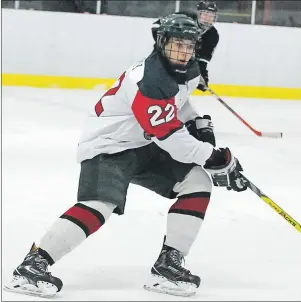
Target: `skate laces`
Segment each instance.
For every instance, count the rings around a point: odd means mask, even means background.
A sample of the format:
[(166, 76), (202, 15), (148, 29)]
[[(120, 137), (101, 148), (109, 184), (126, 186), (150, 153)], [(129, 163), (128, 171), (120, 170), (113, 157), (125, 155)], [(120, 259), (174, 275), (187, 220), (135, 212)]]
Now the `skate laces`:
[(41, 255), (37, 255), (35, 259), (35, 264), (39, 270), (45, 273), (48, 273), (48, 265), (49, 265), (47, 260), (42, 257)]
[(184, 272), (189, 273), (191, 272), (182, 266), (182, 264), (183, 262), (185, 266), (185, 260), (183, 255), (182, 254), (182, 253), (175, 249), (174, 249), (170, 251), (169, 254), (171, 260), (179, 270), (183, 271)]
[(39, 256), (38, 252), (34, 252), (28, 254), (25, 259), (25, 262), (30, 262), (42, 273), (46, 274), (50, 274), (48, 271), (48, 265), (49, 265), (47, 260), (40, 255)]

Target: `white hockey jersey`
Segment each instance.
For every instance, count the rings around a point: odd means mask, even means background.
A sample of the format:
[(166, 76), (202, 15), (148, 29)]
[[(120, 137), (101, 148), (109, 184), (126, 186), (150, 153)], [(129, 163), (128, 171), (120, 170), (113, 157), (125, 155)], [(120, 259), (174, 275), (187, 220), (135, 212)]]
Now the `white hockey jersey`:
[(111, 154), (134, 148), (138, 148), (151, 143), (155, 143), (170, 154), (175, 160), (185, 163), (195, 163), (203, 166), (206, 160), (211, 156), (213, 149), (212, 144), (200, 142), (190, 135), (183, 123), (198, 116), (189, 103), (189, 96), (199, 83), (199, 70), (196, 63), (192, 63), (186, 74), (181, 75), (183, 79), (176, 79), (172, 74), (168, 73), (160, 54), (154, 52), (147, 58), (130, 67), (118, 80), (101, 98), (87, 118), (78, 146), (77, 158), (78, 162), (90, 159), (99, 154)]

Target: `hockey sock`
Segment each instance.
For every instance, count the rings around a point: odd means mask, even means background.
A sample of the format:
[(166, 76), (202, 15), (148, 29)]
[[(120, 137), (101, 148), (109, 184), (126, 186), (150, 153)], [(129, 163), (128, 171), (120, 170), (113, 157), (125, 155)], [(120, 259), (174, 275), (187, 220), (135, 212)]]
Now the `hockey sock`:
[(206, 210), (210, 200), (210, 192), (201, 192), (199, 193), (193, 193), (180, 196), (177, 201), (173, 204), (169, 210), (167, 220), (167, 230), (165, 244), (178, 250), (185, 255), (187, 255), (192, 245), (195, 240), (204, 218)]
[(78, 202), (55, 221), (54, 223), (42, 238), (40, 242), (39, 254), (40, 254), (46, 259), (50, 265), (57, 261), (69, 252), (76, 248), (80, 244), (89, 236), (98, 230), (108, 219), (116, 206), (110, 203), (98, 201), (87, 201), (83, 202)]

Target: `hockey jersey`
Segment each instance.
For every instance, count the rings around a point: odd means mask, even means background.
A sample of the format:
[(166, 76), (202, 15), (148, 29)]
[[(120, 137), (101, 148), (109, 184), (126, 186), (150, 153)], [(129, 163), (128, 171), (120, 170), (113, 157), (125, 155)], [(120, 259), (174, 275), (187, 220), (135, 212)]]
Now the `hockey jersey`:
[(208, 143), (203, 143), (191, 136), (184, 125), (185, 122), (196, 117), (197, 113), (192, 108), (189, 102), (190, 93), (198, 86), (200, 72), (196, 62), (190, 62), (186, 73), (178, 76), (168, 72), (161, 54), (154, 51), (150, 56), (135, 64), (122, 74), (116, 82), (99, 100), (87, 118), (84, 127), (78, 146), (77, 155), (78, 162), (90, 159), (99, 154), (111, 154), (134, 148), (138, 148), (151, 143), (155, 143), (170, 154), (175, 160), (185, 163), (195, 163), (203, 166), (212, 153), (213, 147)]

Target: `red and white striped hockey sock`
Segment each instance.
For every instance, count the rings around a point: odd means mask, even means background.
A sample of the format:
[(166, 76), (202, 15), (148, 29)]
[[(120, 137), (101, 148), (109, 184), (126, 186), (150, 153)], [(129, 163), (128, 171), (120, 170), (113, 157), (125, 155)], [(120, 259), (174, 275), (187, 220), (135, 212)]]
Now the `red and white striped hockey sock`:
[(172, 205), (168, 213), (167, 222), (167, 228), (165, 244), (174, 248), (180, 251), (185, 255), (187, 255), (192, 245), (196, 238), (204, 218), (210, 199), (210, 192), (200, 192), (198, 193), (193, 193), (180, 196), (176, 202)]
[(40, 242), (39, 253), (47, 259), (50, 265), (52, 264), (74, 249), (88, 237), (95, 232), (106, 222), (116, 206), (112, 204), (99, 201), (87, 201), (85, 202), (78, 202), (61, 216), (54, 223), (42, 238)]

